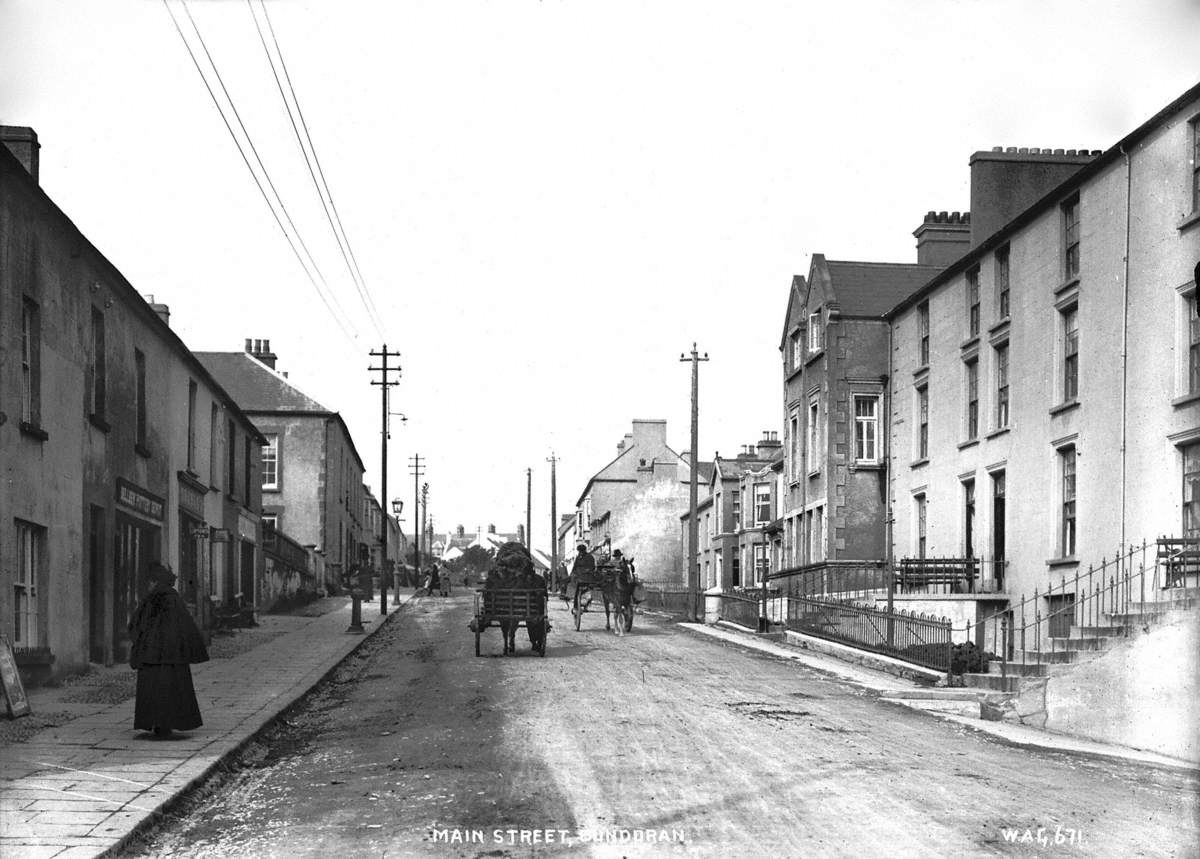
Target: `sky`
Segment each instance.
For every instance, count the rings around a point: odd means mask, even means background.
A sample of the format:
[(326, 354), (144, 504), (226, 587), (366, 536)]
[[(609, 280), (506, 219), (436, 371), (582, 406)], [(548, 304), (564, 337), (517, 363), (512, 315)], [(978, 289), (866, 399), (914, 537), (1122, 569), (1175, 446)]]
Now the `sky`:
[[(526, 469), (532, 469), (534, 546), (550, 547), (550, 453), (557, 455), (558, 513), (570, 513), (590, 477), (607, 465), (634, 418), (666, 418), (669, 444), (681, 454), (690, 447), (690, 366), (678, 359), (695, 344), (711, 358), (700, 367), (700, 456), (731, 455), (783, 424), (780, 338), (792, 275), (807, 274), (811, 253), (837, 259), (915, 263), (914, 231), (927, 211), (969, 209), (968, 158), (994, 146), (1106, 149), (1200, 79), (1200, 3), (1195, 0), (908, 0), (904, 2), (651, 2), (544, 0), (388, 2), (252, 0), (0, 0), (0, 124), (32, 126), (41, 142), (41, 185), (139, 292), (170, 306), (172, 328), (196, 351), (241, 351), (246, 338), (269, 339), (292, 383), (345, 418), (367, 470), (366, 481), (379, 496), (381, 403), (369, 352), (386, 346), (402, 354), (389, 449), (388, 496), (406, 498), (405, 531), (412, 531), (410, 457), (422, 456), (434, 526), (513, 530), (525, 520)], [(258, 28), (294, 91), (353, 258), (343, 256), (280, 95)], [(207, 78), (265, 188), (275, 187), (295, 229), (277, 224), (206, 88)], [(301, 237), (319, 274), (307, 275), (284, 234)], [(244, 126), (267, 173), (262, 174), (240, 127)]]

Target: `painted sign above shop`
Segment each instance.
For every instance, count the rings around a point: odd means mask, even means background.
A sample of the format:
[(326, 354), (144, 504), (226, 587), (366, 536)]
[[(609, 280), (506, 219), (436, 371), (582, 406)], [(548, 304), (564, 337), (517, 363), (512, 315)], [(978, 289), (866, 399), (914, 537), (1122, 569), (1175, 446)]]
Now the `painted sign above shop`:
[(118, 503), (148, 518), (162, 522), (164, 514), (164, 503), (162, 499), (118, 477), (116, 485), (116, 495)]

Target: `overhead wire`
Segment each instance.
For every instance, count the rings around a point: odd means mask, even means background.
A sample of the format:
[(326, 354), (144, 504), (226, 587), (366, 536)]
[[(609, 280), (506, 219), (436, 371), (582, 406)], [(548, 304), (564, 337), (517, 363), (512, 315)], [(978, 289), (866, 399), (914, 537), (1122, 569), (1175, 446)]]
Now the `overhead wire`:
[(339, 230), (345, 243), (345, 247), (353, 266), (354, 272), (357, 276), (356, 284), (361, 284), (360, 295), (365, 294), (365, 300), (369, 305), (377, 324), (382, 326), (382, 319), (379, 314), (372, 295), (365, 281), (337, 208), (322, 167), (305, 118), (288, 71), (285, 60), (264, 0), (259, 0), (265, 19), (279, 58), (281, 67), (295, 106), (319, 175)]
[(244, 149), (202, 67), (167, 0), (162, 0), (164, 6), (221, 118), (253, 180), (306, 276), (347, 340), (353, 345), (355, 337), (335, 310), (334, 305), (346, 316), (333, 294), (328, 298), (297, 248), (296, 241), (300, 242), (320, 280), (328, 288), (291, 217), (288, 213), (263, 164), (223, 82), (191, 14), (185, 0), (180, 1), (193, 27), (225, 95), (265, 177), (283, 213), (296, 235), (295, 242), (286, 228)]
[[(287, 71), (281, 48), (271, 25), (265, 4), (262, 6), (282, 68), (296, 108), (295, 115), (286, 95), (272, 54), (267, 44), (263, 30), (251, 0), (246, 0), (249, 9), (290, 122), (297, 142), (333, 235), (364, 309), (374, 326), (381, 339), (386, 339), (381, 320), (359, 271), (356, 275), (356, 264), (351, 264), (352, 253), (348, 255), (349, 247), (344, 228), (338, 233), (341, 222), (339, 217), (336, 225), (329, 209), (334, 200), (322, 173), (320, 182), (313, 167), (317, 154), (306, 124), (301, 120), (305, 127), (305, 137), (308, 143), (307, 150), (296, 122), (296, 115), (301, 113), (298, 98)], [(325, 203), (329, 196), (329, 206)], [(312, 160), (309, 156), (310, 149), (312, 153)]]

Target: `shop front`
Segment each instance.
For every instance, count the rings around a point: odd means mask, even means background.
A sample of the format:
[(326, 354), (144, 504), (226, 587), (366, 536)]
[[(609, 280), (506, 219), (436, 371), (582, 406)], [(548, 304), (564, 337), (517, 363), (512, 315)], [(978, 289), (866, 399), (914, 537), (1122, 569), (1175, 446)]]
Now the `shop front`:
[(113, 647), (115, 661), (127, 661), (130, 643), (128, 625), (140, 598), (148, 589), (148, 569), (151, 562), (162, 561), (162, 534), (165, 505), (162, 498), (123, 479), (117, 479), (116, 498), (114, 556)]

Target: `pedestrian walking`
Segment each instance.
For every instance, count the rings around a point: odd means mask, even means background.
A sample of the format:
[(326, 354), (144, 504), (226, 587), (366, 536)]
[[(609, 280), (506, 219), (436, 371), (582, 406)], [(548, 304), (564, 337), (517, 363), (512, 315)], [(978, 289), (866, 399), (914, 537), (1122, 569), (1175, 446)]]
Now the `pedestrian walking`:
[(137, 673), (134, 730), (152, 731), (157, 738), (168, 738), (173, 730), (190, 730), (200, 727), (202, 723), (189, 666), (209, 660), (204, 641), (183, 600), (174, 588), (175, 576), (169, 568), (157, 562), (150, 565), (149, 574), (151, 588), (137, 608), (129, 627), (132, 638), (130, 665)]

